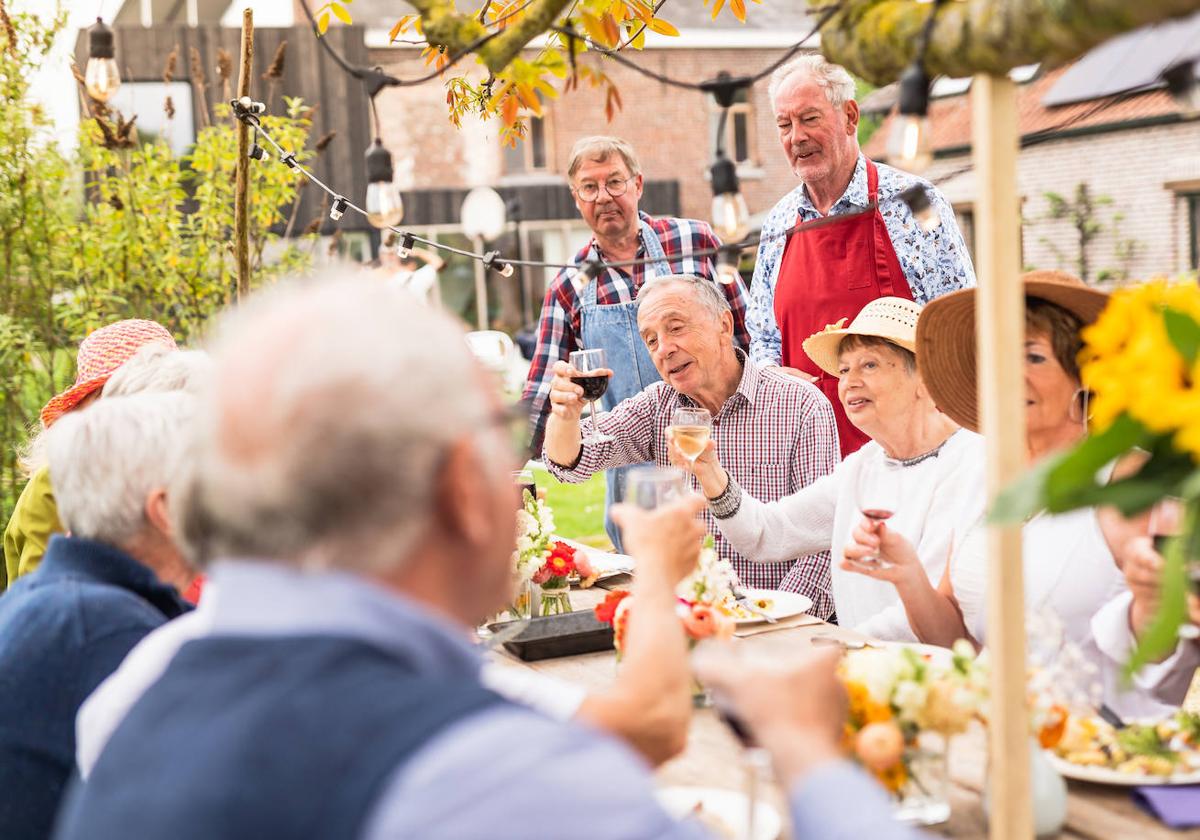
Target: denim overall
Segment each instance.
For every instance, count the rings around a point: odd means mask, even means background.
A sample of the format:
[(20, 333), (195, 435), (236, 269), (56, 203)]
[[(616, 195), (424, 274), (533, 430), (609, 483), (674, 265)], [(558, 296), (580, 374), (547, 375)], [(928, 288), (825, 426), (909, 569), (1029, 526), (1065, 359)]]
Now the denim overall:
[[(637, 301), (599, 306), (596, 301), (598, 279), (589, 281), (582, 291), (581, 325), (582, 347), (588, 349), (604, 348), (609, 366), (613, 371), (608, 387), (599, 403), (606, 412), (660, 379), (637, 327)], [(608, 507), (624, 498), (626, 472), (637, 464), (606, 471), (605, 529), (616, 549), (621, 550), (620, 533), (608, 516)], [(640, 234), (646, 258), (654, 261), (647, 266), (646, 280), (652, 275), (665, 276), (672, 272), (657, 234), (644, 220), (640, 221)], [(594, 260), (599, 258), (593, 246), (585, 259)]]

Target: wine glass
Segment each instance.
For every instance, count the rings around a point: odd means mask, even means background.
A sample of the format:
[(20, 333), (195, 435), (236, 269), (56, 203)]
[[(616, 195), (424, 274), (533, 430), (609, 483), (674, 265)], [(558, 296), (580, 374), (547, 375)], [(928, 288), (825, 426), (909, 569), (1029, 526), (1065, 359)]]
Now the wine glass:
[(569, 363), (575, 370), (578, 375), (570, 377), (572, 382), (582, 387), (584, 391), (584, 398), (591, 403), (591, 414), (592, 432), (583, 442), (588, 445), (614, 441), (614, 437), (600, 432), (598, 427), (596, 401), (600, 399), (607, 390), (611, 372), (595, 373), (607, 369), (606, 355), (603, 348), (573, 351), (569, 356)]
[[(870, 464), (865, 464), (859, 475), (856, 487), (856, 502), (862, 515), (877, 525), (891, 518), (899, 505), (901, 492), (900, 481), (902, 467), (899, 462), (885, 458), (876, 470), (870, 471)], [(879, 562), (879, 557), (863, 557), (860, 562), (870, 563)]]
[(712, 418), (710, 412), (705, 408), (679, 407), (674, 410), (668, 432), (671, 438), (692, 464), (704, 451), (711, 436)]
[(687, 491), (684, 472), (677, 467), (637, 467), (629, 471), (626, 477), (625, 502), (646, 510), (652, 510), (683, 497)]

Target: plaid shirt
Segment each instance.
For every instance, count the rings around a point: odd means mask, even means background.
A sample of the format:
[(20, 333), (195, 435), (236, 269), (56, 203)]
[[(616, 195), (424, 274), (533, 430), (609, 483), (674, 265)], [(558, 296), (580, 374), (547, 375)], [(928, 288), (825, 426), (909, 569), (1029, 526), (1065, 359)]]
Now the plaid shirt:
[[(745, 364), (739, 387), (713, 418), (712, 433), (722, 465), (747, 494), (769, 503), (790, 495), (832, 471), (839, 461), (839, 447), (832, 405), (814, 385), (751, 361), (738, 351)], [(696, 404), (661, 381), (598, 417), (599, 428), (616, 440), (583, 448), (578, 462), (570, 469), (556, 464), (542, 453), (549, 471), (562, 482), (579, 483), (601, 470), (649, 461), (669, 466), (666, 432), (675, 408)], [(823, 552), (794, 560), (775, 563), (757, 563), (738, 554), (726, 541), (707, 508), (702, 516), (721, 556), (730, 560), (745, 586), (800, 592), (814, 601), (813, 615), (826, 620), (833, 612), (829, 552)], [(699, 483), (691, 477), (692, 487), (699, 492)]]
[[(548, 400), (553, 364), (559, 360), (567, 360), (570, 353), (579, 348), (581, 331), (581, 290), (568, 276), (568, 269), (558, 273), (547, 290), (539, 323), (537, 344), (522, 397), (531, 401), (532, 445), (534, 451), (540, 450), (549, 406)], [(716, 275), (713, 257), (698, 260), (690, 256), (695, 252), (717, 248), (722, 244), (706, 222), (674, 218), (656, 219), (643, 212), (639, 215), (656, 232), (671, 270), (677, 273), (694, 274), (715, 281)], [(647, 264), (620, 268), (608, 267), (599, 278), (596, 298), (598, 306), (633, 302), (647, 275)], [(740, 281), (733, 284), (717, 284), (728, 299), (734, 318), (735, 340), (744, 350), (749, 348), (749, 336), (745, 326), (747, 295), (745, 287)], [(572, 265), (582, 265), (593, 246), (603, 256), (594, 237), (572, 260)], [(645, 245), (640, 243), (637, 258), (645, 257)], [(620, 359), (609, 359), (610, 366), (620, 364)]]

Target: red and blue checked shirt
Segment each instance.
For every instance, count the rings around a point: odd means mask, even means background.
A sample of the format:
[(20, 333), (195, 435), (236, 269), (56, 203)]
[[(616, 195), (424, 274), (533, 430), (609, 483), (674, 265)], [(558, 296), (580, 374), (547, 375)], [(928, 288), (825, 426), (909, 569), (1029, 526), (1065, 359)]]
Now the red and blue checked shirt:
[[(522, 397), (531, 401), (532, 448), (540, 451), (549, 405), (548, 398), (553, 365), (558, 360), (567, 360), (570, 353), (580, 348), (581, 308), (580, 291), (564, 269), (558, 273), (547, 290), (539, 323), (537, 344)], [(716, 281), (715, 262), (712, 257), (693, 258), (693, 253), (717, 249), (721, 243), (707, 222), (675, 218), (656, 219), (642, 212), (639, 216), (656, 232), (671, 270), (677, 273), (698, 275)], [(647, 276), (646, 264), (619, 268), (607, 267), (597, 280), (597, 305), (614, 305), (633, 301)], [(745, 326), (747, 294), (741, 280), (732, 284), (717, 283), (728, 299), (734, 318), (735, 340), (742, 349), (749, 349), (749, 335)], [(573, 265), (581, 265), (594, 245), (599, 254), (599, 246), (594, 237), (572, 260)], [(640, 245), (637, 258), (645, 257), (645, 247)]]
[[(721, 464), (748, 495), (765, 502), (779, 501), (832, 471), (839, 461), (839, 445), (832, 405), (814, 385), (771, 368), (761, 366), (739, 353), (745, 364), (738, 388), (712, 419), (712, 435)], [(569, 468), (556, 464), (543, 454), (548, 470), (560, 481), (578, 484), (600, 470), (649, 461), (669, 466), (666, 430), (676, 407), (696, 405), (692, 400), (660, 381), (597, 417), (600, 430), (614, 437), (614, 441), (583, 446), (578, 462)], [(830, 555), (827, 551), (785, 562), (759, 563), (736, 552), (726, 541), (707, 507), (701, 515), (720, 555), (731, 561), (744, 586), (798, 592), (813, 599), (812, 615), (826, 620), (835, 612), (831, 592)], [(692, 487), (700, 493), (698, 482), (691, 477)]]

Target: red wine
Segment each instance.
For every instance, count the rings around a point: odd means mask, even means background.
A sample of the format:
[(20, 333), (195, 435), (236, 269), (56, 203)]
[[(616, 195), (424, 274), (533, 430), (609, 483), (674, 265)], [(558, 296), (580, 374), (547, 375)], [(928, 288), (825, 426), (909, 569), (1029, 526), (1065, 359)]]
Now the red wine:
[(584, 399), (588, 401), (594, 401), (598, 400), (603, 396), (607, 389), (609, 381), (609, 375), (591, 375), (589, 376), (583, 376), (571, 377), (571, 381), (584, 389)]
[(866, 509), (862, 511), (864, 516), (876, 522), (881, 522), (887, 520), (893, 515), (892, 511), (880, 509)]

